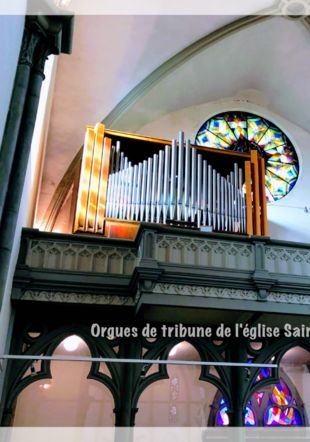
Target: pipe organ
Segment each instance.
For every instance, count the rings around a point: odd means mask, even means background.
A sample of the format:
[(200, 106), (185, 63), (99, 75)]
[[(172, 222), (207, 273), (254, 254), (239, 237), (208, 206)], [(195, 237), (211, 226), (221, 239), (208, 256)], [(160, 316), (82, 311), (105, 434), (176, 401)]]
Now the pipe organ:
[(177, 140), (169, 141), (105, 130), (103, 124), (98, 124), (94, 127), (88, 127), (86, 133), (81, 168), (74, 224), (74, 231), (102, 234), (108, 236), (134, 238), (140, 222), (157, 223), (215, 231), (253, 235), (267, 235), (266, 205), (264, 171), (264, 160), (257, 155), (257, 151), (253, 151), (249, 154), (223, 151), (191, 145), (181, 131)]

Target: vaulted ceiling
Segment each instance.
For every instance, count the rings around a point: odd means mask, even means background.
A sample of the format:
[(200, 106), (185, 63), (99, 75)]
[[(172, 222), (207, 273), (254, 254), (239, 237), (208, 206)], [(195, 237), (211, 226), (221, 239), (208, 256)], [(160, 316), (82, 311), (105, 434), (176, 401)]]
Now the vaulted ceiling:
[(249, 89), (257, 91), (271, 110), (307, 130), (310, 125), (310, 116), (307, 110), (310, 99), (309, 76), (310, 60), (309, 55), (310, 45), (309, 32), (301, 21), (277, 17), (252, 19), (225, 16), (77, 16), (72, 55), (59, 57), (41, 192), (39, 212), (39, 219), (43, 215), (56, 187), (83, 141), (85, 126), (104, 119), (109, 127), (134, 132), (163, 115), (190, 106), (235, 96), (238, 91)]

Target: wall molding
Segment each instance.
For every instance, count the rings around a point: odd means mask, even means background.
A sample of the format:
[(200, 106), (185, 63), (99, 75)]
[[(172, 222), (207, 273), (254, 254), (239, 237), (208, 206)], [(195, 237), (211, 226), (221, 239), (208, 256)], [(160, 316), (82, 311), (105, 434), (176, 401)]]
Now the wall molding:
[(99, 305), (103, 305), (132, 306), (136, 304), (135, 300), (133, 298), (129, 297), (113, 295), (102, 295), (82, 293), (68, 292), (42, 291), (36, 290), (27, 290), (21, 295), (20, 300), (23, 301), (38, 301), (42, 302), (65, 303), (82, 304)]
[(257, 301), (257, 292), (250, 290), (227, 288), (213, 287), (190, 285), (175, 284), (161, 283), (157, 283), (154, 287), (152, 292), (155, 294), (173, 295), (188, 296), (209, 297), (216, 298), (232, 299)]
[(291, 293), (270, 292), (267, 296), (267, 301), (270, 301), (278, 303), (293, 304), (306, 305), (310, 305), (310, 299), (309, 295), (302, 295)]

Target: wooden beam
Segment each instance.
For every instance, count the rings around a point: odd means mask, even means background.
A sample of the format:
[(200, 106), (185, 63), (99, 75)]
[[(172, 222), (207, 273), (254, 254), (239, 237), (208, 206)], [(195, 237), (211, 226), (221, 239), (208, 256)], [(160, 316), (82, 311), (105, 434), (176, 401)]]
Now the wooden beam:
[(261, 234), (265, 236), (268, 236), (268, 230), (267, 209), (266, 193), (265, 188), (266, 184), (265, 175), (265, 161), (264, 159), (260, 157), (259, 160), (259, 179), (260, 195), (261, 217)]
[(74, 227), (74, 232), (79, 231), (85, 231), (86, 229), (87, 207), (88, 203), (89, 189), (91, 174), (92, 161), (95, 136), (94, 127), (87, 127), (84, 143), (80, 177), (79, 189), (77, 201), (77, 206)]
[(254, 225), (254, 235), (261, 235), (261, 223), (260, 202), (260, 194), (259, 179), (258, 156), (258, 152), (255, 150), (251, 150), (252, 177), (253, 197)]
[(251, 175), (251, 162), (246, 160), (245, 165), (245, 176), (246, 198), (246, 203), (247, 223), (247, 227), (246, 227), (248, 236), (249, 235), (253, 235), (253, 228), (252, 197)]
[(104, 233), (104, 220), (106, 208), (106, 203), (108, 182), (111, 154), (111, 150), (112, 142), (111, 138), (105, 137), (104, 140), (104, 144), (102, 156), (100, 176), (99, 192), (98, 199), (97, 211), (96, 220), (96, 233)]
[(91, 176), (89, 190), (89, 196), (87, 208), (86, 229), (89, 232), (95, 232), (95, 226), (97, 210), (99, 189), (101, 167), (103, 147), (104, 137), (104, 124), (96, 124), (95, 129), (95, 139), (92, 159)]

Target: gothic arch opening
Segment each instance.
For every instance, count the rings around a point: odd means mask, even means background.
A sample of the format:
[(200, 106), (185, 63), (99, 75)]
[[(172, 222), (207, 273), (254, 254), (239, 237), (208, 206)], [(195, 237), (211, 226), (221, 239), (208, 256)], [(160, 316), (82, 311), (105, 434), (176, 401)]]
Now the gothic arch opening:
[[(208, 382), (200, 380), (201, 370), (201, 365), (168, 365), (167, 370), (169, 378), (156, 381), (146, 388), (141, 395), (138, 404), (138, 410), (135, 423), (136, 426), (173, 427), (198, 427), (207, 425), (211, 402), (217, 390), (215, 386)], [(185, 340), (177, 344), (170, 350), (168, 358), (172, 360), (200, 361), (200, 355), (194, 346)], [(217, 376), (216, 370), (212, 368), (209, 372)]]
[[(297, 346), (289, 349), (281, 358), (279, 369), (279, 380), (275, 383), (269, 383), (269, 385), (260, 386), (260, 383), (269, 379), (272, 375), (270, 368), (262, 368), (252, 383), (257, 387), (251, 397), (246, 404), (243, 413), (244, 426), (250, 426), (269, 427), (308, 426), (309, 398), (309, 380), (310, 352), (301, 347)], [(223, 395), (218, 391), (215, 396), (212, 406), (212, 412), (209, 418), (209, 425), (220, 426), (226, 426), (230, 425), (230, 420), (228, 410), (227, 402)], [(271, 357), (271, 362), (275, 361), (275, 357)]]
[[(43, 379), (35, 381), (26, 387), (18, 396), (15, 411), (13, 426), (42, 427), (58, 427), (75, 426), (80, 427), (113, 426), (115, 421), (113, 412), (114, 404), (112, 394), (106, 386), (92, 379), (87, 379), (90, 371), (90, 362), (62, 361), (51, 361), (51, 379)], [(72, 335), (61, 341), (52, 356), (67, 356), (90, 357), (90, 351), (85, 341), (76, 335)], [(26, 374), (35, 376), (38, 363), (32, 370), (28, 370)]]

